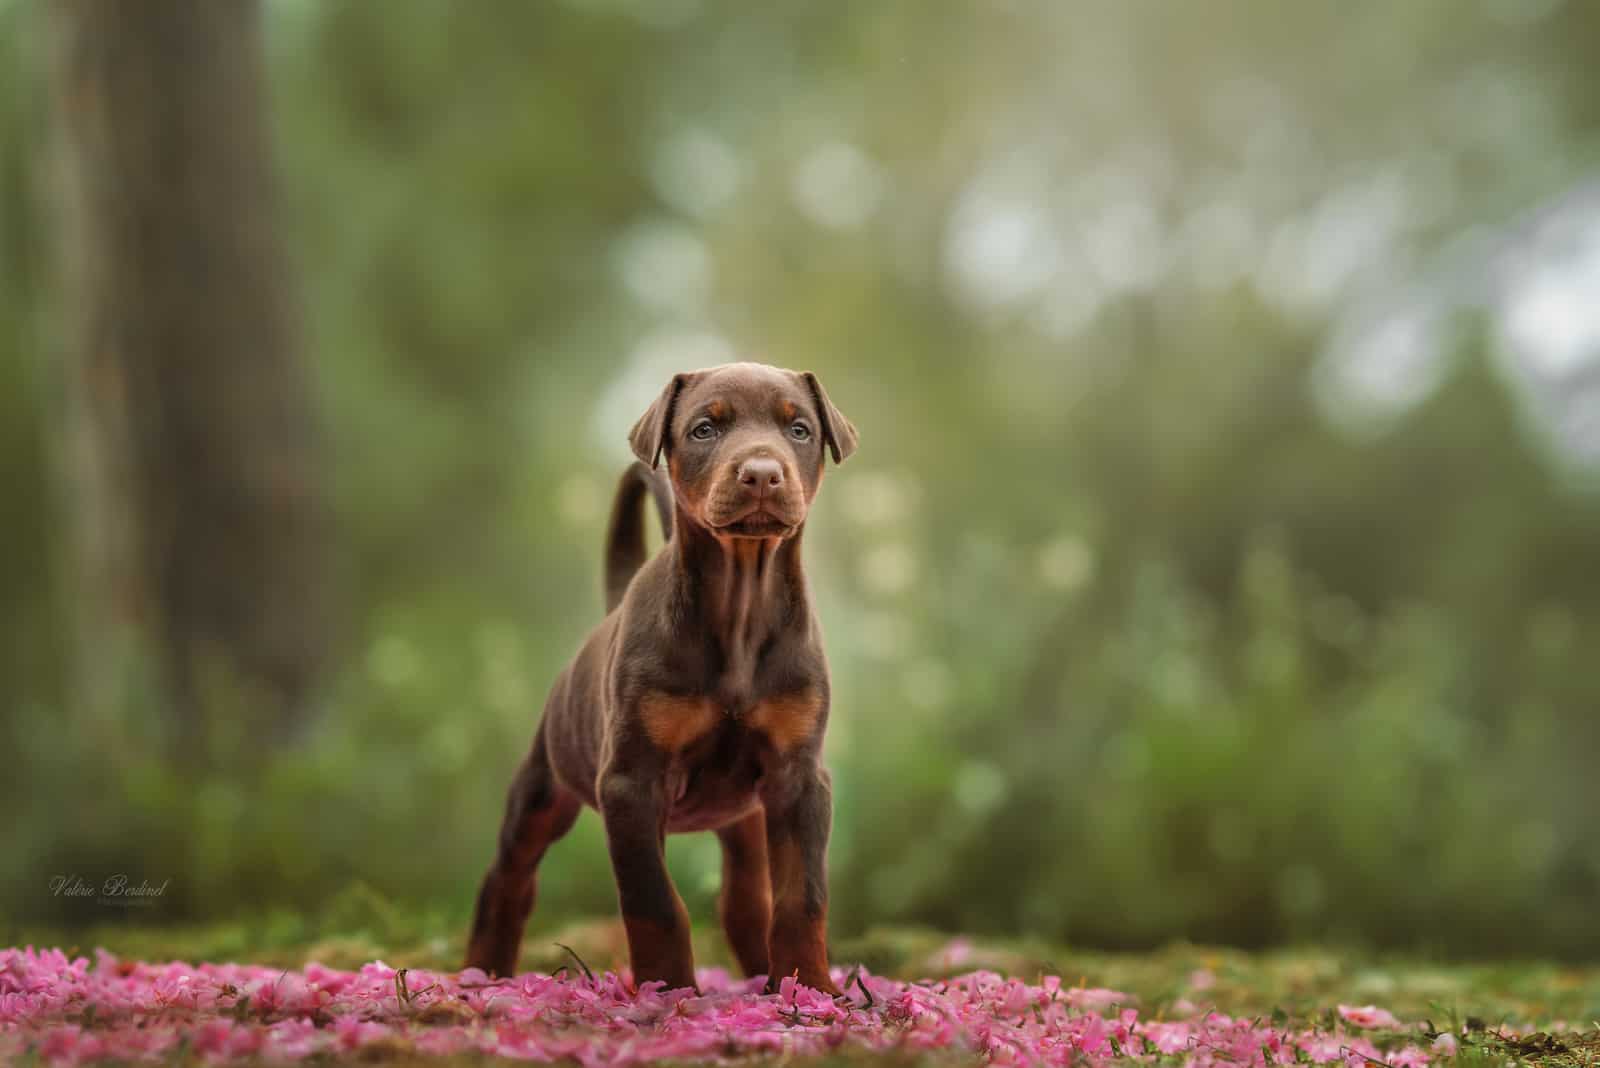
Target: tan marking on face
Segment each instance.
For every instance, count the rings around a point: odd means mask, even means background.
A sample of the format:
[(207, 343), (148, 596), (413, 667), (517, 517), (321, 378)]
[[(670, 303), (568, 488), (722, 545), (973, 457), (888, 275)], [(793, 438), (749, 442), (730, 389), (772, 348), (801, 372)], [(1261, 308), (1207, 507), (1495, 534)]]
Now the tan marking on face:
[(640, 706), (642, 720), (646, 733), (657, 746), (670, 753), (679, 752), (710, 731), (718, 721), (720, 713), (715, 703), (706, 698), (682, 697), (664, 694), (650, 694), (641, 699)]
[(700, 516), (705, 497), (704, 486), (698, 483), (687, 482), (682, 478), (681, 462), (675, 453), (669, 457), (668, 468), (675, 498), (691, 515)]
[(746, 719), (751, 727), (764, 733), (781, 754), (813, 736), (821, 717), (823, 706), (821, 695), (813, 690), (805, 690), (766, 699), (755, 706)]
[(784, 422), (791, 422), (798, 416), (798, 406), (790, 401), (783, 401), (780, 408)]
[(710, 417), (716, 420), (720, 420), (724, 418), (727, 410), (726, 405), (722, 400), (713, 400), (708, 404), (707, 411)]

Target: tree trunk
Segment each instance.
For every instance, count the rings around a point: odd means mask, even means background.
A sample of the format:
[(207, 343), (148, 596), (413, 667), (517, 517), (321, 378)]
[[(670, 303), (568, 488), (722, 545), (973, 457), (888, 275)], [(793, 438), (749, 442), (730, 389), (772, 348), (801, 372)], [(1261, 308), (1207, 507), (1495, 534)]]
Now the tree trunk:
[(79, 523), (85, 679), (129, 632), (151, 643), (171, 701), (173, 744), (191, 761), (204, 760), (222, 723), (254, 740), (288, 734), (303, 721), (323, 662), (328, 628), (324, 588), (328, 525), (320, 483), (321, 444), (301, 355), (301, 329), (277, 226), (278, 206), (272, 179), (258, 6), (251, 0), (55, 0), (53, 93), (57, 129), (66, 335), (67, 432)]

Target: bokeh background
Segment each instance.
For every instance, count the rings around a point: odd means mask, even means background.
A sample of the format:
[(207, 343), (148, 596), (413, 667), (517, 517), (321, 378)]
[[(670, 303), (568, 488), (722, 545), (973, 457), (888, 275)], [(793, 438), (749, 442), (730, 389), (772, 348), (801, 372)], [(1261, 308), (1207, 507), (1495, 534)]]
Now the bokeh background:
[[(835, 675), (834, 931), (903, 923), (1106, 947), (1323, 941), (1463, 956), (1600, 953), (1600, 65), (1600, 4), (1523, 0), (743, 4), (678, 0), (221, 4), (95, 35), (113, 5), (0, 0), (0, 716), (0, 935), (108, 921), (107, 913), (51, 893), (56, 874), (170, 882), (140, 923), (308, 913), (357, 893), (464, 923), (514, 764), (530, 739), (547, 684), (600, 613), (599, 539), (629, 425), (670, 373), (746, 355), (816, 372), (863, 433), (860, 453), (828, 478), (806, 540)], [(593, 814), (545, 862), (535, 927), (612, 910), (615, 896)], [(673, 839), (671, 864), (695, 915), (709, 917), (719, 862), (711, 837)]]

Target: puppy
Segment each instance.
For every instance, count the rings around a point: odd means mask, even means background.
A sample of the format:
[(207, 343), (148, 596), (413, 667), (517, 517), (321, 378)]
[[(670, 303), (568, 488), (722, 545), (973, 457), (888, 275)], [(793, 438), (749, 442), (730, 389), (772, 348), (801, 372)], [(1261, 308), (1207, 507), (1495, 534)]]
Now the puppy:
[[(839, 464), (856, 449), (857, 434), (814, 376), (748, 362), (675, 375), (632, 429), (629, 439), (637, 459), (618, 486), (607, 538), (607, 614), (553, 684), (536, 736), (511, 785), (497, 853), (478, 895), (466, 963), (497, 975), (512, 975), (535, 892), (535, 869), (549, 845), (569, 830), (583, 804), (598, 809), (604, 822), (635, 981), (661, 980), (670, 988), (695, 985), (688, 916), (665, 868), (664, 841), (667, 832), (714, 831), (724, 851), (719, 914), (733, 952), (746, 975), (766, 974), (771, 989), (784, 975), (833, 995), (826, 942), (827, 898), (826, 851), (831, 823), (831, 782), (819, 759), (830, 701), (828, 668), (801, 561), (801, 533), (823, 475), (826, 452)], [(651, 494), (668, 540), (657, 555), (645, 562), (642, 499)], [(656, 470), (665, 456), (671, 485)]]

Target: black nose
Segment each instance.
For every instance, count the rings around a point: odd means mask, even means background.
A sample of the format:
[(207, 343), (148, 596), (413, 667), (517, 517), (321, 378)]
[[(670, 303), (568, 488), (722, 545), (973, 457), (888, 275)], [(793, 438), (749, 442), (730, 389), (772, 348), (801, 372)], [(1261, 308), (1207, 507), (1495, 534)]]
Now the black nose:
[(777, 460), (766, 458), (752, 458), (741, 463), (738, 469), (738, 480), (742, 485), (760, 490), (774, 489), (783, 485), (783, 474), (781, 465)]

